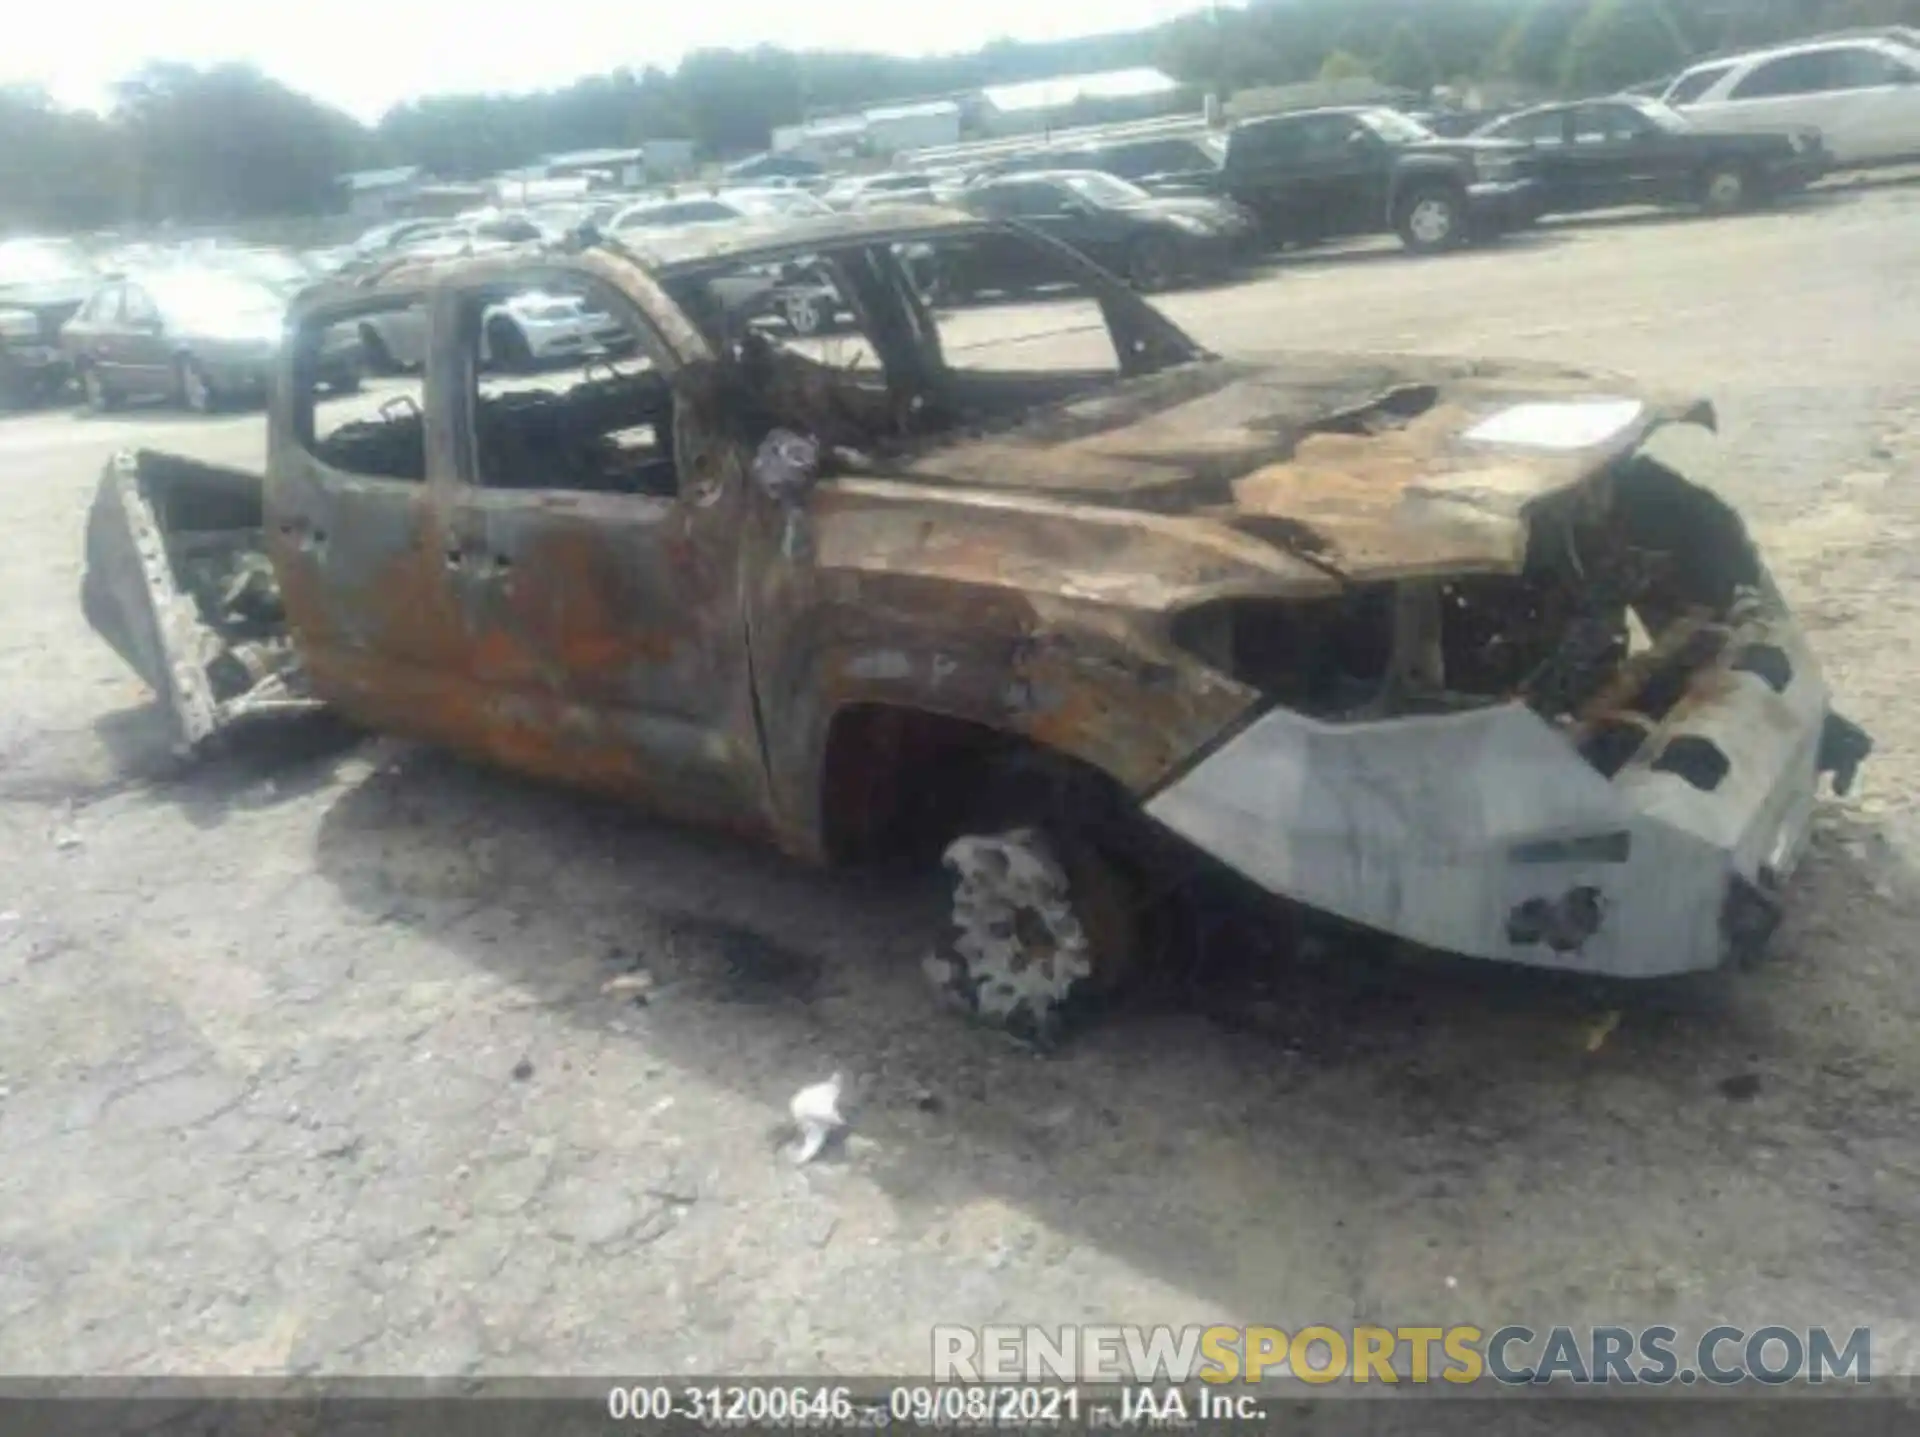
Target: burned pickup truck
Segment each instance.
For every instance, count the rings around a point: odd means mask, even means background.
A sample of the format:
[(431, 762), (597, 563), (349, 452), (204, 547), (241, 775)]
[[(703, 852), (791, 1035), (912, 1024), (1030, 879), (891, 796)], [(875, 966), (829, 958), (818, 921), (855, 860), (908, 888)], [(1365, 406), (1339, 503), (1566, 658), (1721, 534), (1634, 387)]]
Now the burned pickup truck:
[[(1818, 666), (1733, 510), (1644, 452), (1660, 425), (1714, 423), (1708, 406), (1570, 368), (1429, 358), (1211, 355), (1113, 277), (1045, 238), (950, 211), (907, 209), (651, 235), (644, 250), (593, 238), (481, 259), (405, 262), (309, 290), (296, 304), (261, 478), (157, 454), (122, 455), (106, 471), (89, 524), (87, 616), (173, 710), (183, 746), (306, 705), (770, 842), (809, 862), (925, 847), (954, 873), (953, 934), (929, 969), (990, 1020), (1045, 1029), (1078, 994), (1099, 992), (1140, 953), (1143, 916), (1202, 871), (1418, 945), (1491, 959), (1634, 977), (1711, 968), (1761, 945), (1807, 838), (1820, 775), (1844, 788), (1869, 745), (1830, 705)], [(902, 247), (978, 240), (1036, 245), (1100, 323), (1061, 330), (1043, 356), (951, 341), (983, 313), (935, 313), (901, 267)], [(539, 388), (504, 389), (478, 362), (487, 307), (532, 287), (572, 294), (631, 328), (634, 354)], [(424, 306), (430, 338), (420, 403), (314, 399), (326, 331), (395, 306)], [(740, 321), (720, 297), (729, 278), (805, 254), (827, 267), (859, 326), (843, 353)]]

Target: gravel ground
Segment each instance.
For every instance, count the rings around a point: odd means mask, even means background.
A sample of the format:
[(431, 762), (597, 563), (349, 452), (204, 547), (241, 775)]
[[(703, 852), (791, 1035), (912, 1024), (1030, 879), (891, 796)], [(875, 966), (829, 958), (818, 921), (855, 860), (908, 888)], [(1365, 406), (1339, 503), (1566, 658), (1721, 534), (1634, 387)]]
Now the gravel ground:
[[(1724, 437), (1673, 436), (1668, 453), (1744, 507), (1823, 654), (1843, 707), (1881, 742), (1852, 800), (1827, 803), (1773, 960), (1760, 970), (1620, 991), (1503, 969), (1331, 959), (1288, 967), (1245, 1023), (1180, 1010), (1128, 1012), (1043, 1061), (936, 1012), (918, 975), (924, 893), (868, 875), (811, 875), (772, 857), (382, 739), (344, 748), (317, 731), (303, 749), (172, 772), (144, 692), (79, 618), (80, 520), (105, 455), (135, 441), (252, 463), (260, 420), (34, 413), (2, 421), (0, 807), (0, 1369), (9, 1372), (925, 1372), (933, 1322), (1602, 1322), (1874, 1324), (1876, 1372), (1916, 1371), (1920, 1228), (1915, 876), (1914, 537), (1920, 526), (1920, 191), (1888, 186), (1830, 196), (1787, 213), (1712, 222), (1641, 218), (1549, 229), (1494, 250), (1423, 263), (1365, 250), (1293, 261), (1251, 284), (1171, 297), (1165, 307), (1219, 350), (1358, 347), (1534, 356), (1617, 368), (1714, 395)], [(796, 1170), (775, 1147), (788, 1095), (836, 1070), (846, 1073), (857, 1123), (839, 1158)], [(654, 980), (646, 1006), (602, 993), (605, 979), (638, 963)]]

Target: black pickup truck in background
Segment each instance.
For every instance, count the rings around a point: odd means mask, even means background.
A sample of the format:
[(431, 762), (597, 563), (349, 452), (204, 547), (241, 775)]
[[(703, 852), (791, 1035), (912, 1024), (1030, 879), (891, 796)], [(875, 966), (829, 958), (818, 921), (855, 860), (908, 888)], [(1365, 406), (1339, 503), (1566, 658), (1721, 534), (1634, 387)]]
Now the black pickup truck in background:
[(1398, 111), (1373, 106), (1297, 112), (1242, 122), (1229, 131), (1220, 180), (1228, 196), (1258, 216), (1263, 233), (1271, 244), (1309, 244), (1348, 235), (1396, 232), (1410, 252), (1437, 253), (1526, 226), (1538, 217), (1540, 198), (1530, 147), (1493, 138), (1442, 139)]
[(1805, 128), (1772, 132), (1718, 132), (1656, 100), (1623, 94), (1606, 99), (1540, 107), (1505, 116), (1483, 127), (1476, 135), (1526, 144), (1534, 154), (1546, 213), (1570, 213), (1646, 203), (1692, 205), (1723, 213), (1765, 204), (1802, 189), (1831, 170), (1833, 160), (1817, 131)]

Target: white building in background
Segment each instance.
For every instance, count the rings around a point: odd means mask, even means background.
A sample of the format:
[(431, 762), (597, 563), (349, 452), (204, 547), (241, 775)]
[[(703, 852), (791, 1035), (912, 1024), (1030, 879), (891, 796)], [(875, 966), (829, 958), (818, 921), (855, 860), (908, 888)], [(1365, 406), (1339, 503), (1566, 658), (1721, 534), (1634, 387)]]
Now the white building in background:
[(860, 157), (867, 154), (868, 124), (864, 113), (818, 117), (798, 124), (774, 127), (771, 137), (771, 153), (796, 156), (821, 164)]
[(959, 142), (961, 132), (962, 112), (959, 104), (951, 100), (933, 100), (869, 108), (864, 112), (869, 144), (876, 152), (891, 156), (901, 151)]
[(547, 178), (589, 177), (609, 188), (631, 189), (646, 184), (683, 177), (694, 170), (693, 141), (686, 139), (654, 139), (629, 147), (592, 149), (548, 155), (537, 166)]
[(1091, 110), (1102, 120), (1129, 120), (1160, 116), (1197, 103), (1177, 82), (1155, 68), (1133, 68), (997, 86), (955, 95), (874, 106), (858, 112), (812, 118), (801, 123), (775, 127), (770, 140), (772, 153), (799, 156), (821, 164), (864, 159), (892, 162), (900, 154), (958, 145), (969, 125), (991, 137), (1037, 133), (1066, 124), (1085, 123)]
[(336, 176), (335, 184), (344, 194), (346, 212), (354, 217), (371, 221), (409, 212), (412, 204), (427, 179), (422, 167), (416, 165), (353, 172)]
[(987, 87), (981, 92), (980, 125), (992, 136), (1048, 129), (1070, 121), (1088, 108), (1096, 107), (1116, 117), (1140, 118), (1167, 113), (1187, 103), (1180, 84), (1156, 68), (1139, 67)]
[(813, 118), (800, 124), (775, 127), (770, 142), (773, 153), (798, 155), (821, 163), (862, 157), (888, 159), (902, 151), (958, 142), (961, 133), (962, 111), (959, 103), (948, 98), (871, 107), (858, 113)]

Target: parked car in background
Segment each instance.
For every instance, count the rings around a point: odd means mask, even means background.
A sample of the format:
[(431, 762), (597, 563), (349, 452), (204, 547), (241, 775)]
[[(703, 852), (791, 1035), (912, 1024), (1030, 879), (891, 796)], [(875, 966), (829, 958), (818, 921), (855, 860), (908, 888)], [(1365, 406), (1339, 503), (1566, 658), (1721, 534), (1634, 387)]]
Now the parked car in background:
[[(108, 411), (129, 398), (167, 399), (197, 413), (211, 412), (230, 399), (262, 396), (283, 344), (286, 293), (255, 278), (220, 268), (182, 265), (110, 280), (98, 288), (62, 330), (62, 338), (91, 408)], [(356, 391), (361, 379), (362, 348), (350, 329), (330, 334), (319, 356), (319, 380), (335, 393)]]
[(1610, 99), (1537, 107), (1498, 120), (1478, 131), (1480, 136), (1524, 143), (1534, 151), (1545, 213), (1568, 213), (1633, 204), (1698, 204), (1716, 212), (1734, 211), (1797, 192), (1832, 168), (1818, 131), (1747, 132), (1712, 130), (1657, 101), (1625, 95)]
[(1668, 88), (1662, 99), (1704, 127), (1725, 131), (1783, 131), (1804, 127), (1816, 128), (1836, 164), (1850, 166), (1892, 163), (1920, 156), (1920, 51), (1893, 39), (1864, 38), (1796, 44), (1703, 62), (1681, 73)]
[(1489, 109), (1435, 109), (1403, 112), (1410, 118), (1436, 136), (1442, 138), (1460, 138), (1470, 136), (1493, 121), (1514, 112), (1517, 107), (1503, 106)]
[(803, 188), (789, 186), (729, 189), (720, 191), (715, 198), (743, 218), (774, 218), (787, 216), (831, 214), (834, 210), (821, 199)]
[[(483, 317), (480, 349), (481, 363), (491, 368), (520, 372), (624, 352), (634, 340), (627, 328), (607, 314), (587, 308), (576, 296), (535, 290), (516, 294), (488, 308)], [(548, 238), (536, 223), (524, 216), (513, 215), (468, 221), (398, 248), (396, 257), (442, 260), (498, 254)], [(387, 309), (358, 319), (357, 332), (366, 367), (381, 375), (420, 370), (426, 362), (427, 316), (423, 308)]]
[(75, 244), (61, 239), (23, 237), (0, 241), (0, 405), (11, 406), (48, 398), (62, 391), (71, 376), (70, 362), (60, 343), (60, 330), (99, 284), (99, 276), (87, 254)]
[(1220, 189), (1220, 174), (1226, 143), (1220, 135), (1205, 135), (1128, 139), (1049, 150), (1034, 159), (1032, 167), (1065, 170), (1095, 170), (1127, 180), (1152, 193), (1214, 193)]
[(397, 250), (410, 243), (415, 243), (450, 228), (450, 222), (444, 219), (432, 218), (416, 218), (378, 225), (364, 232), (350, 247), (354, 258), (366, 258)]
[(295, 251), (261, 246), (216, 247), (201, 257), (202, 263), (253, 279), (280, 291), (287, 299), (328, 272), (308, 256)]
[(741, 218), (741, 212), (725, 202), (712, 196), (642, 200), (615, 213), (605, 227), (612, 233), (634, 230), (679, 228), (686, 225), (729, 222)]
[[(1005, 176), (969, 187), (961, 196), (962, 208), (986, 218), (1016, 220), (1072, 247), (1123, 277), (1138, 291), (1156, 291), (1178, 283), (1221, 276), (1250, 249), (1256, 233), (1253, 221), (1235, 207), (1207, 196), (1157, 196), (1107, 173), (1083, 170), (1045, 171)], [(988, 232), (943, 260), (939, 291), (943, 298), (961, 300), (984, 291), (1018, 292), (1032, 286), (1036, 278), (1023, 268), (1032, 256), (1046, 256), (1029, 244), (1005, 242), (1004, 232)]]
[(726, 223), (749, 219), (770, 219), (784, 216), (829, 214), (834, 211), (820, 199), (803, 189), (791, 187), (747, 187), (724, 190), (705, 196), (649, 200), (630, 205), (612, 216), (606, 227), (613, 232), (673, 229), (697, 224)]
[(1229, 132), (1222, 178), (1228, 195), (1258, 216), (1264, 236), (1273, 244), (1308, 244), (1343, 235), (1396, 232), (1410, 252), (1437, 253), (1530, 224), (1538, 216), (1539, 188), (1532, 178), (1533, 159), (1527, 146), (1493, 139), (1443, 139), (1397, 111), (1373, 106), (1311, 110), (1241, 122)]
[(536, 242), (548, 237), (547, 231), (531, 217), (523, 213), (490, 211), (454, 219), (415, 220), (377, 227), (363, 234), (352, 246), (352, 260), (358, 262), (386, 260), (400, 256), (427, 253), (449, 257), (480, 253), (509, 244)]
[(527, 211), (527, 217), (549, 238), (559, 238), (584, 225), (602, 226), (631, 201), (625, 196), (597, 196), (586, 199), (551, 202), (539, 205)]
[(935, 201), (934, 177), (924, 172), (888, 172), (845, 177), (828, 186), (821, 197), (836, 210), (862, 210), (890, 204), (927, 204)]
[[(551, 365), (572, 363), (627, 352), (634, 339), (627, 327), (606, 313), (587, 308), (578, 297), (535, 289), (520, 293), (488, 308), (484, 315), (480, 350), (482, 363), (492, 369), (523, 373)], [(358, 321), (358, 333), (368, 369), (385, 374), (418, 370), (426, 363), (427, 315), (423, 309), (399, 309), (366, 316)]]
[(773, 183), (804, 184), (819, 180), (826, 173), (820, 164), (797, 155), (767, 152), (727, 165), (722, 173), (729, 182), (761, 185)]
[[(448, 246), (460, 247), (458, 253), (477, 253), (498, 246), (538, 242), (548, 237), (543, 228), (527, 215), (515, 212), (492, 212), (461, 219), (432, 234), (428, 241), (445, 251)], [(418, 248), (418, 243), (408, 243), (401, 246), (411, 252)]]
[[(608, 227), (615, 234), (643, 238), (646, 233), (673, 230), (692, 226), (834, 214), (834, 210), (820, 198), (798, 187), (754, 187), (720, 191), (712, 196), (637, 204), (617, 215)], [(726, 302), (731, 312), (746, 317), (765, 315), (779, 319), (795, 334), (806, 336), (825, 332), (844, 324), (851, 314), (836, 285), (815, 261), (803, 256), (753, 276), (743, 283), (729, 282)]]

